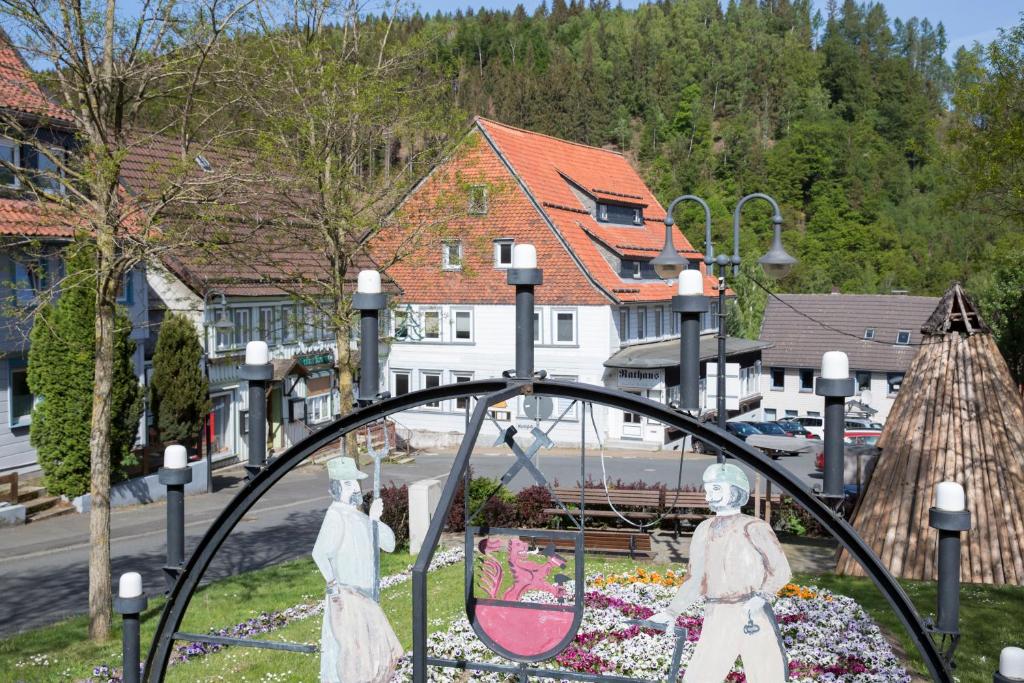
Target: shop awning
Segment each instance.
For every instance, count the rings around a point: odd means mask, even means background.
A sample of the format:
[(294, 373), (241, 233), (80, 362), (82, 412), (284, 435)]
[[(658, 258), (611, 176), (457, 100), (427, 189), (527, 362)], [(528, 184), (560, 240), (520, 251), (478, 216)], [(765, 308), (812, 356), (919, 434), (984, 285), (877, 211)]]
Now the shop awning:
[[(606, 368), (642, 368), (647, 369), (673, 367), (679, 365), (679, 339), (668, 340), (629, 346), (616, 352), (603, 363)], [(726, 337), (726, 358), (770, 348), (772, 344), (765, 341)], [(713, 335), (703, 335), (700, 340), (699, 353), (701, 361), (714, 361), (717, 357), (717, 337)]]

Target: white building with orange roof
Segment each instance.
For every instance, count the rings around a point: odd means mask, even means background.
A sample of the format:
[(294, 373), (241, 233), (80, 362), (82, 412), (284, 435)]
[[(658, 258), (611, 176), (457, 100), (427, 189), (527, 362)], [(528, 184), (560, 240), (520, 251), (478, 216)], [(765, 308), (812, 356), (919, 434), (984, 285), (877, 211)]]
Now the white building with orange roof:
[[(466, 208), (448, 222), (444, 235), (421, 243), (410, 257), (387, 270), (401, 291), (392, 322), (393, 340), (382, 377), (382, 389), (397, 395), (442, 384), (499, 376), (514, 365), (514, 292), (505, 279), (515, 243), (535, 244), (545, 283), (536, 289), (536, 368), (546, 370), (550, 377), (622, 389), (664, 403), (678, 395), (678, 318), (669, 308), (677, 283), (659, 280), (650, 263), (663, 246), (665, 211), (623, 154), (575, 143), (477, 118), (460, 152), (425, 179), (402, 207), (406, 210), (424, 197), (462, 191)], [(397, 419), (419, 445), (450, 445), (463, 433), (466, 402), (451, 400), (399, 415)], [(594, 408), (599, 438), (613, 445), (662, 445), (671, 438), (661, 425), (619, 410)], [(729, 339), (729, 361), (741, 364), (741, 413), (758, 408), (761, 342)], [(556, 442), (579, 443), (581, 410), (576, 405), (551, 433)], [(525, 427), (534, 425), (519, 404), (497, 407), (495, 418)], [(696, 268), (704, 270), (703, 257), (676, 229), (673, 246)], [(714, 357), (714, 337), (702, 339), (702, 362)], [(718, 326), (714, 309), (705, 316), (703, 328), (710, 333)], [(705, 276), (705, 294), (715, 296), (716, 279)], [(588, 441), (595, 442), (592, 426), (588, 424)], [(555, 417), (569, 406), (565, 403), (554, 410)]]

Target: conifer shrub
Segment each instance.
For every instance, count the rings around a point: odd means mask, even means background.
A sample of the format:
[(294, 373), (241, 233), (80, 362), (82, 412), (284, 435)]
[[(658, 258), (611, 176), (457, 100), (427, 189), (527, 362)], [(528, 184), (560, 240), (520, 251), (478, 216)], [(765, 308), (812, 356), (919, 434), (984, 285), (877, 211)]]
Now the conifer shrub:
[[(58, 299), (43, 306), (37, 313), (31, 333), (31, 344), (28, 359), (28, 381), (30, 389), (38, 399), (32, 414), (29, 440), (37, 452), (46, 488), (50, 493), (75, 497), (90, 490), (90, 441), (95, 353), (95, 250), (76, 244), (68, 252), (65, 276)], [(130, 338), (131, 325), (125, 310), (118, 308), (115, 317), (115, 341), (111, 406), (111, 479), (116, 481), (124, 478), (124, 468), (136, 463), (133, 454), (142, 407), (142, 393), (132, 361), (136, 345)]]
[(184, 316), (170, 312), (162, 321), (153, 357), (153, 369), (150, 397), (150, 404), (160, 441), (165, 443), (174, 441), (193, 449), (200, 434), (204, 418), (210, 409), (208, 394), (208, 382), (203, 373), (201, 365), (203, 351), (194, 325)]

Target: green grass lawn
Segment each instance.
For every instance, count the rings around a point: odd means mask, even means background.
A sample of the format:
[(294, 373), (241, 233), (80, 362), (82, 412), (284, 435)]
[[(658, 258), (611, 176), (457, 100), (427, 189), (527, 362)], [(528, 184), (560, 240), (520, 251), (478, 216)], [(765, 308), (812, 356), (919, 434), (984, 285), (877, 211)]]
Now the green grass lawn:
[[(236, 624), (262, 611), (273, 611), (320, 599), (324, 587), (321, 578), (311, 560), (298, 560), (263, 570), (243, 574), (206, 587), (196, 594), (186, 615), (182, 630), (200, 632)], [(0, 641), (0, 682), (77, 681), (87, 678), (97, 664), (120, 665), (120, 633), (104, 647), (91, 644), (85, 637), (87, 622), (83, 616)], [(958, 654), (958, 679), (963, 683), (989, 683), (1001, 646), (1024, 643), (1024, 589), (965, 586), (962, 598), (962, 621), (964, 634)], [(229, 648), (222, 652), (169, 668), (167, 681), (317, 681), (320, 656), (246, 648)], [(882, 597), (868, 580), (825, 575), (796, 577), (800, 583), (811, 583), (855, 598), (890, 633), (900, 639), (914, 669), (924, 670), (897, 620)], [(440, 630), (462, 613), (463, 569), (460, 564), (430, 573), (429, 620)], [(411, 583), (407, 582), (382, 592), (382, 605), (404, 647), (411, 648)], [(319, 616), (294, 623), (265, 637), (294, 642), (318, 643), (321, 625)], [(934, 611), (935, 585), (928, 583), (904, 583), (905, 588), (923, 615)], [(626, 571), (637, 564), (630, 560), (587, 557), (587, 572)], [(143, 647), (149, 647), (164, 600), (155, 598), (143, 619)], [(408, 554), (383, 554), (382, 573), (388, 575), (404, 570), (413, 559)]]

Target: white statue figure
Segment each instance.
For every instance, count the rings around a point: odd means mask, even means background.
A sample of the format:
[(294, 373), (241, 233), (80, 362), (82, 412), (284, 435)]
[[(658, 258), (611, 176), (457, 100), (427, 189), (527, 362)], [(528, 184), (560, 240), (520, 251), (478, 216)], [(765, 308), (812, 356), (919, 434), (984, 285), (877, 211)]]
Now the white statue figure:
[(688, 576), (667, 608), (650, 618), (659, 623), (671, 623), (696, 600), (703, 597), (706, 604), (701, 634), (685, 673), (684, 683), (716, 683), (724, 680), (739, 655), (742, 659), (746, 680), (752, 683), (778, 683), (788, 680), (788, 662), (769, 599), (791, 579), (791, 569), (771, 526), (763, 520), (739, 513), (749, 497), (750, 483), (744, 472), (734, 464), (714, 464), (705, 470), (703, 479), (707, 502), (717, 516), (700, 523), (691, 540)]
[(371, 597), (374, 583), (373, 522), (377, 523), (380, 550), (391, 553), (395, 547), (394, 532), (380, 520), (384, 503), (379, 499), (373, 501), (368, 516), (361, 511), (362, 494), (358, 480), (366, 478), (350, 457), (336, 457), (327, 462), (332, 503), (328, 509), (312, 552), (312, 556), (327, 584), (321, 642), (321, 683), (384, 683), (390, 679), (403, 652), (397, 637), (380, 607)]

